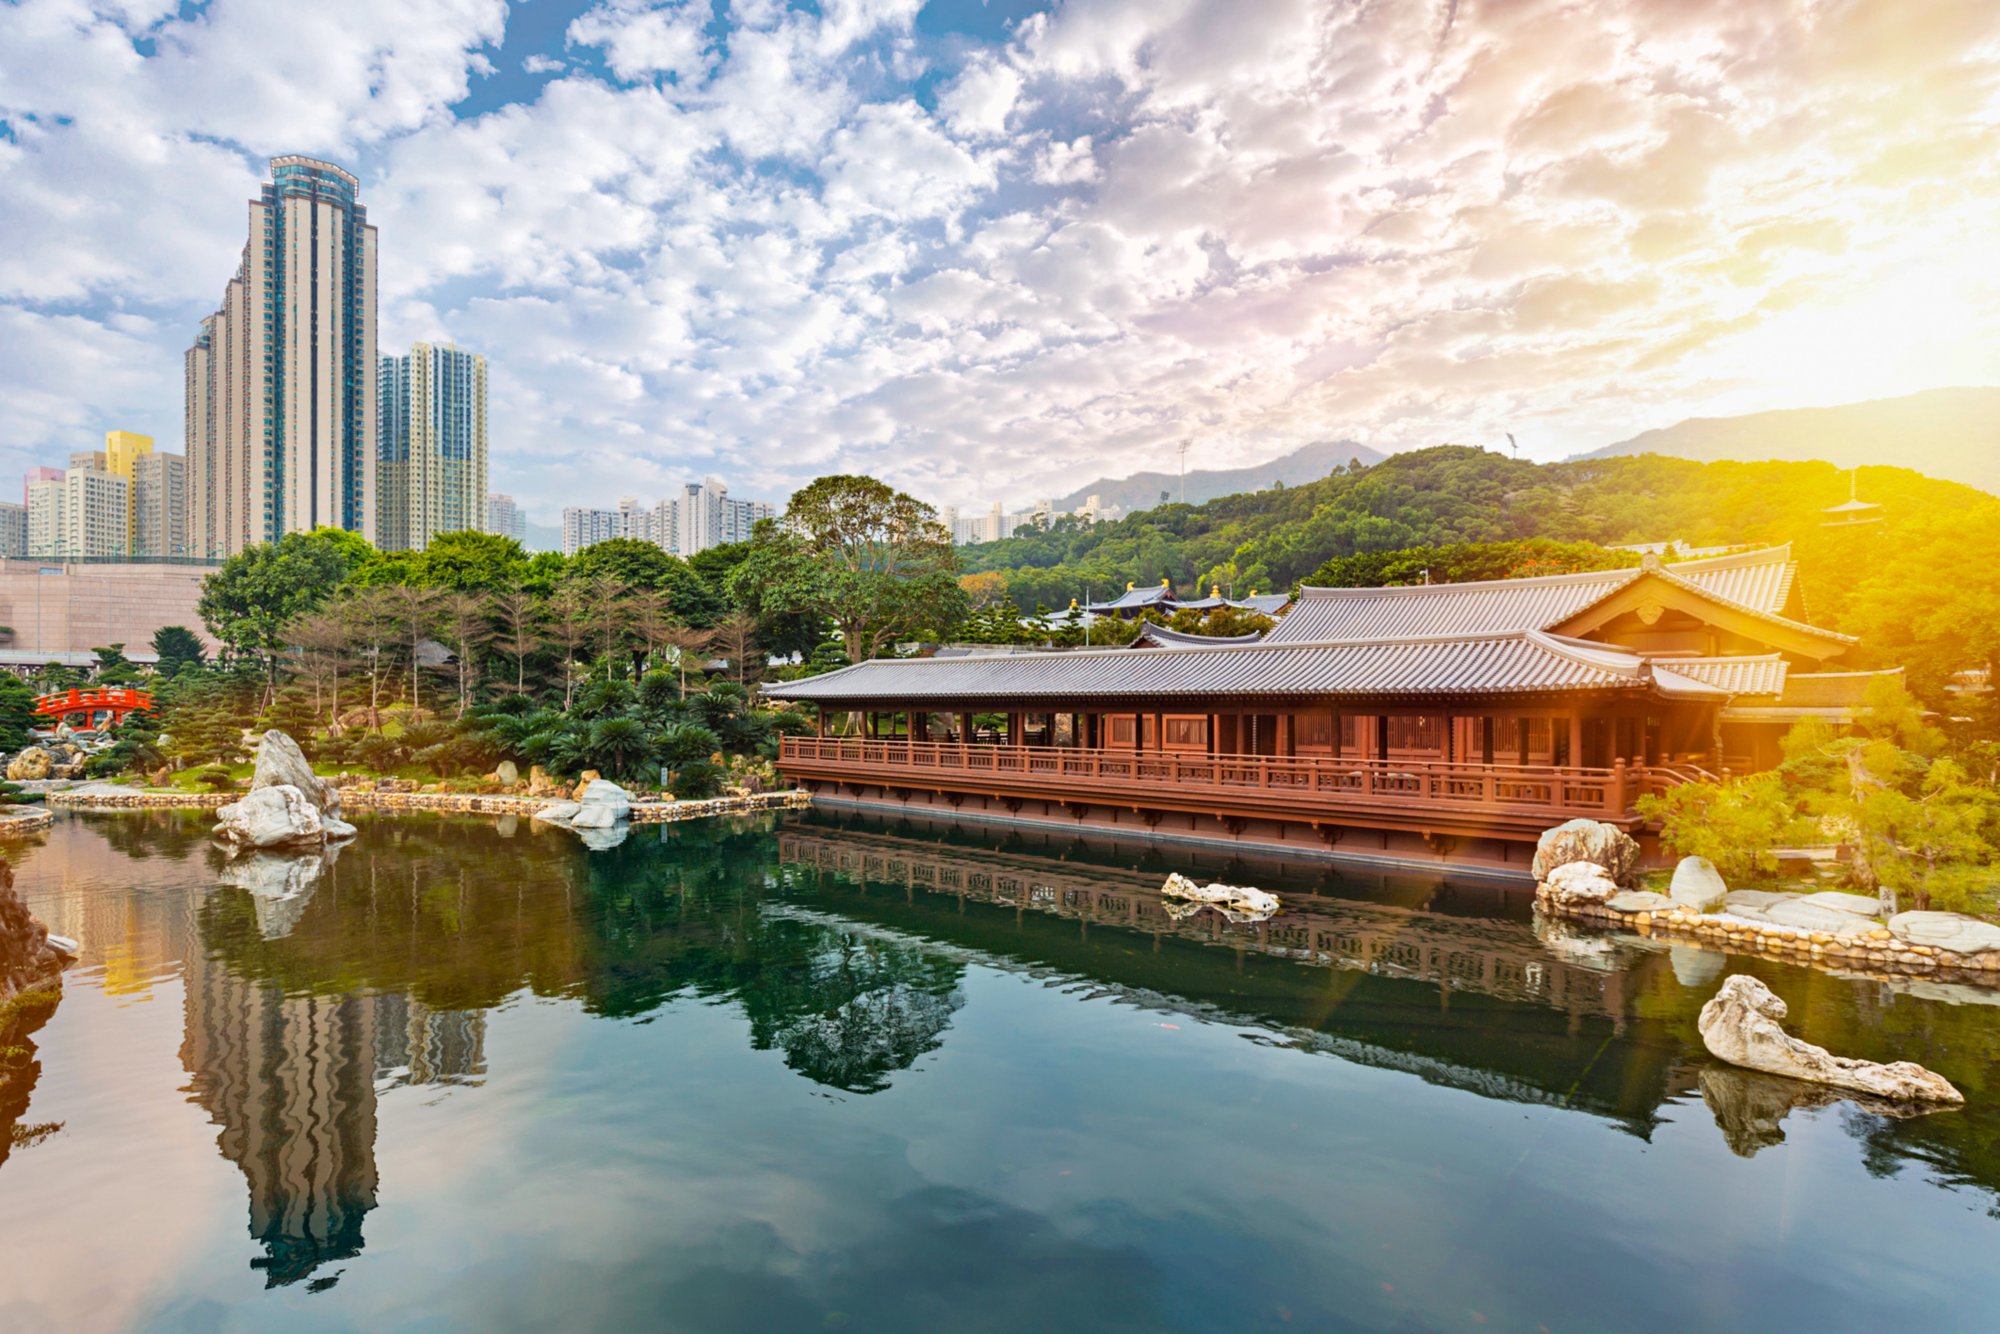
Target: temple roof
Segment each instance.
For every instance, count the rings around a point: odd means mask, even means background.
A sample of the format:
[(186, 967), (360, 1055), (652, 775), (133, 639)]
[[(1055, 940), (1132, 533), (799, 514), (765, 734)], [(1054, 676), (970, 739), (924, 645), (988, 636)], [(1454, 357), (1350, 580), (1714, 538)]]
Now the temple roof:
[(1789, 670), (1786, 660), (1780, 654), (1716, 658), (1655, 658), (1656, 665), (1668, 668), (1676, 673), (1726, 691), (1733, 696), (1777, 696), (1784, 691)]
[(1466, 634), (1553, 629), (1640, 580), (1657, 578), (1743, 612), (1824, 638), (1852, 642), (1849, 637), (1792, 621), (1780, 614), (1791, 596), (1795, 573), (1789, 545), (1667, 565), (1651, 559), (1639, 566), (1552, 576), (1385, 588), (1302, 588), (1296, 606), (1267, 637), (1267, 642), (1337, 641), (1434, 634)]
[(1473, 635), (1424, 636), (1340, 643), (1260, 644), (1162, 648), (1146, 652), (1112, 649), (982, 658), (869, 660), (825, 675), (764, 687), (768, 696), (843, 706), (979, 702), (1072, 706), (1116, 700), (1166, 704), (1179, 700), (1255, 697), (1269, 699), (1433, 699), (1612, 691), (1706, 702), (1723, 700), (1728, 693), (1622, 650), (1567, 641), (1536, 630)]
[(1148, 646), (1163, 647), (1208, 647), (1258, 643), (1263, 636), (1256, 632), (1234, 636), (1207, 636), (1179, 631), (1148, 621), (1143, 626), (1130, 647)]

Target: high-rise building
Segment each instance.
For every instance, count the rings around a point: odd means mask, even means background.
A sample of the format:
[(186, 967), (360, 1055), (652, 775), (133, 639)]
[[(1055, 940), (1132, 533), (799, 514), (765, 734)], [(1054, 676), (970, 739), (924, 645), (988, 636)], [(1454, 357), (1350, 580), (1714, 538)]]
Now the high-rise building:
[[(26, 513), (28, 556), (38, 558), (59, 558), (66, 554), (64, 515), (65, 493), (64, 474), (57, 472), (55, 477), (31, 475), (27, 485)], [(37, 468), (36, 473), (46, 474), (57, 470)]]
[(98, 471), (110, 471), (108, 450), (95, 451), (73, 451), (68, 458), (68, 469), (94, 469)]
[(12, 502), (0, 502), (0, 558), (19, 558), (27, 556), (28, 550), (26, 505)]
[(190, 555), (188, 542), (186, 460), (182, 455), (164, 452), (150, 452), (135, 460), (131, 477), (132, 499), (132, 554), (139, 557), (181, 559)]
[(512, 538), (518, 542), (525, 543), (527, 521), (525, 513), (510, 494), (490, 493), (486, 499), (486, 531)]
[(327, 525), (375, 535), (378, 368), (376, 346), (377, 235), (358, 199), (359, 181), (338, 166), (302, 156), (280, 156), (271, 162), (272, 179), (248, 205), (248, 236), (237, 272), (185, 356), (185, 415), (192, 546), (196, 556), (224, 556), (287, 533)]
[(29, 489), (35, 481), (51, 481), (60, 482), (64, 474), (64, 469), (47, 466), (37, 466), (27, 470), (24, 477), (23, 498), (22, 504), (26, 506), (29, 501)]
[[(126, 479), (128, 500), (127, 529), (129, 538), (137, 544), (136, 487), (135, 470), (138, 460), (152, 454), (154, 442), (151, 437), (128, 431), (114, 430), (105, 434), (105, 450), (97, 457), (103, 461), (97, 465), (102, 470)], [(72, 466), (77, 466), (73, 455)]]
[(408, 355), (383, 357), (380, 366), (379, 402), (380, 427), (377, 460), (377, 545), (385, 550), (421, 550), (438, 533), (484, 528), (487, 473), (487, 371), (485, 357), (450, 346), (416, 343)]
[(565, 556), (572, 556), (587, 546), (626, 535), (623, 516), (617, 510), (603, 510), (580, 507), (566, 507), (562, 514), (562, 551)]
[(67, 471), (62, 487), (62, 509), (59, 551), (48, 553), (73, 558), (124, 558), (132, 553), (129, 521), (131, 488), (124, 478), (96, 468), (74, 467)]

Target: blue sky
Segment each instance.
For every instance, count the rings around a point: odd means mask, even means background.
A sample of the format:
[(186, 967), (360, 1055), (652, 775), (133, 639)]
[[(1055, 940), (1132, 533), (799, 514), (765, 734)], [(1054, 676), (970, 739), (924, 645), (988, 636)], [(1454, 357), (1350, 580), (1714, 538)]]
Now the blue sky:
[(1613, 0), (1580, 9), (1548, 0), (1349, 4), (1328, 0), (665, 0), (345, 0), (17, 0), (0, 4), (0, 451), (0, 473), (59, 459), (118, 426), (180, 444), (182, 351), (236, 265), (249, 199), (273, 154), (311, 152), (355, 169), (382, 240), (382, 347), (450, 337), (492, 359), (493, 480), (546, 521), (564, 504), (652, 498), (705, 473), (774, 500), (820, 471), (869, 470), (940, 504), (1021, 503), (1099, 476), (1167, 465), (1185, 439), (1195, 467), (1241, 465), (1326, 437), (1400, 448), (1455, 439), (1555, 457), (1679, 419), (2000, 380), (2000, 270), (1986, 257), (2000, 217), (2000, 8), (1985, 0)]

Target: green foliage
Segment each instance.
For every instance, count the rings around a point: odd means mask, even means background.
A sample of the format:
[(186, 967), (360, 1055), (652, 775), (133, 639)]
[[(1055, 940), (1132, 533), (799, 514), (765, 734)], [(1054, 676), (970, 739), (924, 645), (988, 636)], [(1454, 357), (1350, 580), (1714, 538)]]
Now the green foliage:
[(0, 672), (0, 751), (11, 753), (30, 744), (29, 730), (35, 723), (35, 691), (22, 679), (10, 672)]
[(724, 769), (709, 760), (704, 759), (679, 768), (674, 774), (668, 789), (678, 800), (701, 800), (713, 797), (720, 793), (725, 776)]
[(1253, 610), (1221, 606), (1204, 611), (1189, 609), (1178, 610), (1164, 622), (1168, 627), (1179, 632), (1215, 637), (1227, 637), (1267, 633), (1277, 624), (1271, 616)]
[(1643, 795), (1636, 806), (1641, 816), (1662, 822), (1661, 842), (1676, 856), (1702, 856), (1714, 863), (1726, 880), (1777, 871), (1778, 861), (1773, 850), (1785, 845), (1787, 832), (1794, 827), (1795, 813), (1778, 774), (1765, 774), (1714, 784), (1687, 784), (1658, 795)]
[(206, 664), (206, 652), (199, 637), (191, 630), (182, 625), (164, 626), (153, 634), (151, 645), (158, 658), (156, 670), (161, 677), (170, 678), (189, 668), (200, 668)]
[(1589, 542), (1563, 542), (1540, 537), (1499, 542), (1412, 547), (1391, 551), (1370, 551), (1332, 558), (1304, 577), (1301, 583), (1321, 587), (1377, 587), (1485, 580), (1530, 577), (1637, 566), (1642, 558), (1636, 552), (1611, 550)]
[(469, 592), (500, 592), (520, 586), (530, 564), (526, 551), (512, 537), (464, 529), (434, 536), (423, 551), (408, 554), (407, 571), (409, 581), (424, 587)]
[(96, 661), (91, 673), (96, 684), (106, 687), (128, 685), (143, 679), (143, 672), (125, 656), (123, 643), (93, 648)]
[(655, 590), (666, 594), (673, 615), (687, 625), (708, 629), (727, 611), (725, 600), (687, 562), (648, 542), (632, 538), (615, 538), (586, 547), (570, 560), (562, 576), (565, 582), (577, 583), (607, 575), (626, 588)]
[(322, 605), (348, 576), (351, 565), (364, 561), (374, 550), (356, 535), (335, 529), (318, 529), (311, 532), (287, 534), (277, 542), (252, 546), (233, 556), (205, 580), (198, 610), (211, 634), (235, 652), (267, 664), (274, 681), (292, 622)]
[(236, 781), (228, 767), (220, 764), (202, 768), (195, 773), (195, 780), (212, 791), (231, 791), (236, 785)]

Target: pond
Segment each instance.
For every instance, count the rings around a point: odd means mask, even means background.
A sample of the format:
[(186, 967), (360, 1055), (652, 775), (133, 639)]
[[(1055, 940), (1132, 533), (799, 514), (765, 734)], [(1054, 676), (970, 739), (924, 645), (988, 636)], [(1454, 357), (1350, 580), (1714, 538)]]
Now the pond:
[[(257, 886), (224, 864), (195, 814), (62, 815), (40, 844), (11, 849), (17, 887), (39, 916), (86, 947), (0, 1105), (1, 1329), (661, 1328), (698, 1330), (1990, 1328), (2000, 1293), (2000, 1012), (1980, 993), (1922, 983), (1880, 984), (1536, 925), (1525, 889), (1179, 860), (1117, 847), (952, 840), (930, 830), (804, 815), (646, 827), (608, 852), (503, 820), (374, 816), (334, 862)], [(1708, 1061), (1694, 1019), (1727, 967), (1756, 973), (1792, 1005), (1792, 1031), (1846, 1053), (1930, 1064), (1966, 1091), (1967, 1109), (1899, 1120)], [(1154, 892), (1168, 868), (1259, 883), (1285, 894), (1288, 911), (1262, 925), (1172, 914)]]

